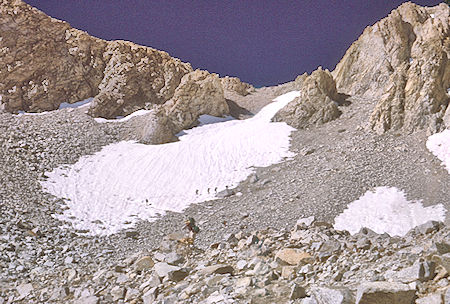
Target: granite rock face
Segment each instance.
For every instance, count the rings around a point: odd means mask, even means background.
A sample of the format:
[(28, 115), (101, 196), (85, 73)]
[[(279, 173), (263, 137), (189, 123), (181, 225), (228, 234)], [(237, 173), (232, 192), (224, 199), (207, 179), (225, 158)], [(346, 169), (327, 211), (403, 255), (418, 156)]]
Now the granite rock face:
[(94, 99), (89, 111), (92, 116), (99, 116), (109, 118), (113, 118), (117, 116), (124, 116), (144, 107), (147, 104), (162, 104), (172, 97), (183, 76), (192, 70), (189, 64), (183, 63), (179, 60), (171, 57), (165, 52), (160, 51), (147, 47), (140, 46), (130, 42), (122, 41), (112, 41), (108, 43), (103, 54), (104, 61), (107, 62), (104, 72), (104, 76), (99, 86), (100, 92)]
[(302, 75), (300, 85), (300, 96), (296, 98), (277, 113), (274, 117), (273, 121), (283, 121), (292, 126), (299, 129), (328, 122), (339, 117), (341, 112), (338, 108), (338, 103), (341, 98), (337, 92), (336, 85), (330, 72), (320, 67), (309, 76)]
[(211, 74), (206, 71), (196, 70), (183, 77), (172, 98), (164, 104), (167, 115), (174, 125), (174, 134), (175, 134), (186, 128), (192, 127), (196, 122), (199, 116), (205, 114), (216, 116), (221, 116), (228, 113), (229, 109), (224, 97), (224, 94), (220, 79), (217, 74)]
[(130, 113), (148, 104), (158, 104), (163, 103), (172, 97), (183, 76), (192, 71), (191, 65), (171, 57), (165, 52), (123, 41), (105, 41), (91, 36), (84, 32), (72, 28), (68, 23), (54, 19), (18, 0), (0, 2), (0, 12), (2, 16), (0, 23), (0, 87), (1, 104), (0, 108), (9, 112), (26, 111), (36, 112), (57, 109), (62, 102), (72, 103), (95, 96), (90, 115), (109, 118)]
[(173, 97), (163, 104), (151, 105), (151, 109), (149, 113), (133, 117), (124, 123), (122, 136), (124, 140), (136, 140), (142, 143), (149, 144), (162, 144), (177, 141), (176, 134), (185, 129), (195, 126), (200, 115), (206, 114), (214, 116), (222, 116), (229, 113), (229, 110), (218, 75), (208, 73), (207, 71), (197, 70), (187, 74), (183, 77), (180, 84), (176, 89)]
[(12, 112), (20, 110), (29, 111), (41, 111), (57, 109), (61, 102), (76, 102), (98, 94), (98, 85), (103, 77), (103, 70), (105, 66), (102, 56), (106, 42), (90, 36), (83, 32), (71, 28), (69, 24), (52, 18), (24, 3), (18, 1), (0, 1), (0, 79), (0, 109)]
[(446, 126), (450, 127), (447, 116), (444, 123), (444, 118), (450, 99), (448, 89), (450, 85), (450, 40), (449, 35), (450, 17), (450, 7), (443, 3), (434, 7), (423, 7), (407, 2), (391, 12), (386, 18), (367, 28), (359, 38), (348, 50), (333, 72), (339, 92), (379, 99), (370, 117), (369, 127), (379, 133), (383, 133), (389, 130), (397, 130), (401, 129), (408, 133), (427, 128), (431, 133), (438, 131)]

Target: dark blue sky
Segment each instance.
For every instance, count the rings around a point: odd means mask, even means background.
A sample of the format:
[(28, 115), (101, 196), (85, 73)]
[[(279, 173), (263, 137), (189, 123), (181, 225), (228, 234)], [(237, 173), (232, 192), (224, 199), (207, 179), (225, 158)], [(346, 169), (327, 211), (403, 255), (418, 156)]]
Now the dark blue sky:
[[(129, 40), (139, 44), (166, 51), (171, 55), (192, 64), (194, 68), (201, 68), (218, 74), (236, 76), (256, 86), (277, 84), (292, 80), (298, 75), (316, 69), (319, 65), (332, 70), (354, 40), (356, 40), (366, 26), (371, 25), (388, 14), (393, 9), (406, 1), (396, 0), (305, 0), (301, 1), (265, 0), (190, 0), (78, 0), (24, 0), (30, 4), (56, 18), (69, 22), (72, 26), (86, 31), (90, 34), (107, 40), (118, 39)], [(433, 6), (443, 1), (418, 0), (414, 3), (427, 6)]]

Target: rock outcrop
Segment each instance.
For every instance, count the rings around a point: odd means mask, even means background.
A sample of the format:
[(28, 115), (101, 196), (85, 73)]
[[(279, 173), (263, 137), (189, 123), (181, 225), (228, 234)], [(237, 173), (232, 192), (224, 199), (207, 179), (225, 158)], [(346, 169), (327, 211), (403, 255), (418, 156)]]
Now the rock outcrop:
[(200, 115), (206, 114), (214, 116), (222, 116), (229, 113), (229, 108), (225, 99), (220, 80), (217, 74), (211, 74), (206, 71), (196, 70), (187, 74), (183, 77), (172, 98), (163, 104), (151, 105), (150, 113), (133, 117), (125, 122), (122, 126), (121, 137), (125, 140), (135, 140), (147, 144), (160, 144), (177, 141), (176, 134), (185, 129), (195, 126)]
[(122, 41), (110, 41), (107, 45), (103, 54), (103, 59), (106, 63), (103, 79), (99, 85), (99, 94), (95, 96), (94, 100), (89, 112), (93, 116), (99, 116), (109, 118), (113, 118), (117, 116), (124, 116), (144, 107), (147, 104), (162, 104), (172, 97), (183, 76), (192, 70), (189, 64), (182, 63), (180, 60), (170, 57), (167, 53), (147, 47), (140, 46), (130, 42)]
[(341, 112), (338, 108), (338, 103), (341, 98), (337, 92), (335, 83), (330, 72), (320, 67), (309, 76), (301, 75), (301, 79), (300, 89), (300, 96), (296, 98), (277, 113), (272, 120), (277, 121), (283, 121), (298, 129), (305, 128), (313, 125), (317, 125), (325, 123), (335, 119), (340, 116)]
[(148, 104), (160, 104), (170, 99), (174, 94), (176, 88), (184, 75), (192, 71), (190, 64), (182, 62), (178, 59), (171, 57), (165, 52), (123, 41), (105, 41), (91, 36), (84, 32), (72, 28), (68, 23), (54, 19), (19, 0), (0, 2), (0, 12), (2, 17), (0, 21), (0, 84), (1, 108), (10, 112), (15, 112), (20, 110), (36, 112), (57, 109), (62, 102), (72, 103), (95, 96), (90, 115), (109, 118), (130, 113)]
[(224, 93), (222, 87), (220, 79), (217, 74), (211, 74), (206, 71), (196, 70), (185, 75), (182, 79), (172, 98), (163, 105), (167, 114), (174, 126), (174, 132), (177, 133), (186, 128), (192, 127), (200, 115), (206, 114), (214, 116), (222, 116), (228, 113), (229, 109), (224, 97)]
[(232, 77), (226, 76), (223, 78), (221, 78), (221, 83), (223, 88), (225, 92), (232, 92), (238, 94), (242, 96), (245, 96), (255, 91), (255, 88), (251, 85), (247, 83), (243, 82), (238, 78), (236, 77)]
[(0, 108), (11, 112), (20, 110), (29, 111), (40, 111), (57, 109), (61, 102), (76, 102), (98, 94), (98, 85), (103, 77), (103, 70), (105, 66), (102, 56), (106, 42), (92, 37), (80, 31), (72, 29), (69, 24), (49, 17), (43, 13), (20, 1), (0, 1)]
[[(370, 117), (369, 127), (380, 133), (390, 130), (402, 129), (406, 132), (413, 132), (417, 130), (427, 128), (432, 132), (436, 132), (444, 127), (443, 119), (450, 100), (448, 89), (450, 85), (450, 7), (443, 3), (435, 7), (421, 7), (410, 2), (402, 5), (376, 24), (366, 28), (357, 41), (353, 43), (332, 73), (339, 91), (351, 95), (359, 95), (380, 99)], [(450, 127), (447, 119), (446, 126)]]

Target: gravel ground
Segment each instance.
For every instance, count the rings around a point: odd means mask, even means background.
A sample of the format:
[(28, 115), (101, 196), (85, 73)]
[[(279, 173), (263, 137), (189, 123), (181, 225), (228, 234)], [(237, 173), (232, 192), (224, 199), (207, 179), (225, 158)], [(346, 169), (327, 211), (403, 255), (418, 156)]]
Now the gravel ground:
[[(85, 109), (65, 109), (48, 114), (15, 116), (10, 114), (0, 114), (0, 182), (0, 279), (0, 290), (23, 279), (30, 278), (30, 271), (38, 266), (38, 271), (44, 280), (46, 275), (51, 276), (56, 266), (65, 264), (69, 260), (76, 266), (77, 272), (95, 272), (98, 267), (103, 267), (132, 254), (157, 247), (164, 236), (171, 232), (180, 230), (187, 216), (194, 216), (202, 230), (196, 242), (199, 247), (205, 247), (231, 232), (260, 230), (268, 227), (281, 228), (292, 227), (298, 218), (313, 215), (319, 220), (332, 222), (334, 217), (343, 211), (349, 203), (357, 199), (367, 191), (378, 186), (393, 186), (406, 191), (409, 200), (421, 198), (426, 206), (441, 203), (448, 209), (450, 204), (450, 176), (439, 160), (424, 147), (428, 135), (423, 132), (407, 135), (393, 133), (377, 135), (367, 131), (365, 127), (373, 102), (352, 97), (352, 104), (342, 108), (343, 114), (339, 119), (325, 125), (293, 132), (291, 150), (297, 152), (296, 156), (281, 163), (265, 168), (256, 168), (255, 173), (233, 190), (238, 194), (224, 199), (193, 205), (182, 214), (170, 213), (155, 222), (141, 222), (132, 230), (101, 238), (88, 236), (82, 231), (63, 230), (58, 227), (62, 224), (51, 216), (56, 212), (60, 212), (64, 207), (59, 199), (44, 193), (40, 190), (39, 180), (46, 177), (44, 173), (62, 164), (73, 164), (83, 155), (92, 154), (108, 144), (119, 141), (121, 137), (121, 126), (114, 124), (98, 124), (84, 113)], [(445, 224), (450, 223), (448, 216)]]

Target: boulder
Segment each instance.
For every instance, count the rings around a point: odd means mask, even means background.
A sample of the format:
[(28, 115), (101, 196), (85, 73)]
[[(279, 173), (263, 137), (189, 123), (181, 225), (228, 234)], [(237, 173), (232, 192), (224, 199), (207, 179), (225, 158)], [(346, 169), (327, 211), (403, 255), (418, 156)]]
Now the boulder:
[(209, 266), (202, 269), (198, 272), (201, 275), (222, 274), (233, 274), (234, 270), (234, 269), (232, 266), (223, 264), (217, 264), (215, 265)]
[(245, 96), (255, 91), (255, 88), (251, 85), (247, 83), (243, 82), (238, 78), (237, 77), (233, 77), (225, 76), (225, 77), (220, 79), (223, 88), (225, 92), (232, 92), (242, 96)]
[(295, 283), (294, 283), (291, 289), (289, 297), (290, 300), (294, 300), (304, 298), (306, 297), (306, 291), (304, 287)]
[(306, 228), (311, 227), (312, 223), (315, 221), (315, 217), (314, 216), (311, 216), (307, 217), (303, 217), (297, 220), (296, 224), (294, 228), (295, 231), (301, 229), (308, 229)]
[(335, 83), (330, 72), (319, 67), (317, 70), (303, 80), (300, 92), (300, 96), (296, 98), (279, 111), (274, 117), (272, 121), (283, 121), (295, 128), (300, 129), (322, 124), (338, 118), (342, 112), (337, 108), (341, 98), (337, 92)]
[(176, 282), (178, 282), (184, 279), (189, 274), (186, 269), (181, 268), (177, 266), (170, 265), (166, 263), (162, 262), (161, 262), (154, 264), (154, 269), (157, 275), (161, 278), (166, 278), (166, 277), (170, 280)]
[(337, 89), (341, 92), (352, 95), (360, 95), (378, 100), (369, 120), (369, 127), (379, 133), (402, 129), (406, 132), (412, 132), (421, 129), (427, 129), (431, 132), (436, 132), (446, 126), (450, 126), (447, 109), (450, 99), (448, 89), (450, 85), (450, 41), (449, 37), (450, 29), (450, 7), (443, 3), (434, 7), (421, 7), (410, 2), (406, 2), (392, 12), (386, 17), (372, 26), (367, 27), (357, 41), (353, 43), (332, 73), (336, 81)]
[(354, 303), (354, 301), (349, 290), (344, 288), (338, 288), (316, 287), (312, 287), (311, 290), (311, 294), (315, 299), (318, 304), (349, 304)]
[(153, 260), (150, 256), (144, 256), (140, 258), (135, 262), (135, 266), (136, 270), (141, 271), (151, 269), (154, 265), (155, 264)]
[(436, 273), (435, 274), (436, 263), (432, 261), (417, 260), (412, 266), (403, 269), (397, 272), (393, 273), (391, 277), (397, 282), (408, 283), (417, 281), (424, 282), (433, 279)]
[(164, 111), (154, 110), (148, 114), (138, 118), (136, 120), (134, 123), (135, 128), (132, 129), (133, 134), (141, 134), (138, 137), (139, 142), (146, 144), (150, 144), (154, 145), (177, 141), (178, 140), (174, 133), (174, 127), (172, 123), (169, 118), (165, 115)]
[(416, 297), (415, 290), (408, 285), (395, 282), (371, 282), (361, 284), (357, 289), (356, 304), (377, 304), (381, 303), (404, 304), (413, 304)]
[(229, 113), (229, 109), (225, 99), (221, 82), (217, 74), (211, 74), (206, 71), (196, 70), (183, 76), (183, 77), (172, 98), (165, 103), (164, 107), (169, 118), (174, 126), (174, 133), (178, 133), (182, 130), (193, 126), (200, 115), (206, 114), (214, 116), (222, 116)]
[(440, 294), (432, 294), (416, 300), (415, 304), (441, 304), (442, 302), (442, 295)]
[(277, 252), (277, 253), (274, 259), (284, 264), (293, 265), (299, 265), (303, 263), (306, 263), (311, 260), (311, 255), (298, 249), (290, 248), (283, 248)]

